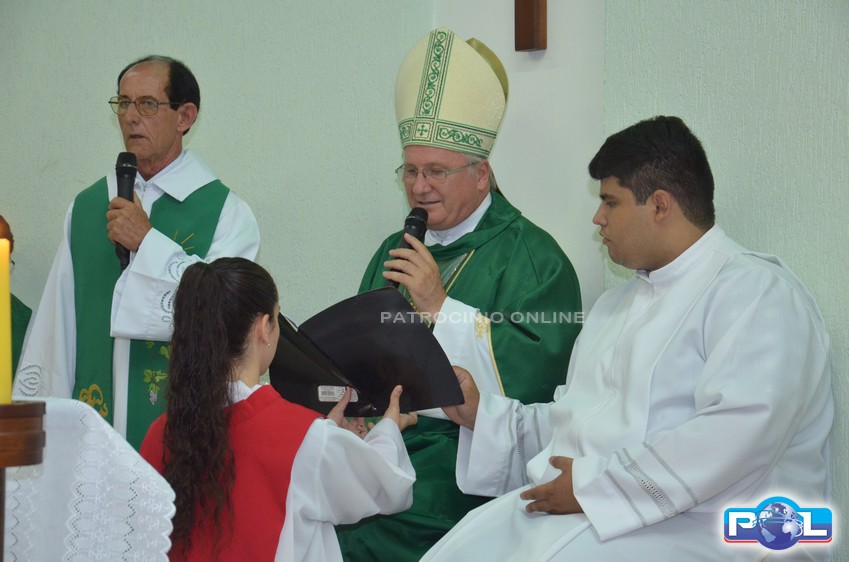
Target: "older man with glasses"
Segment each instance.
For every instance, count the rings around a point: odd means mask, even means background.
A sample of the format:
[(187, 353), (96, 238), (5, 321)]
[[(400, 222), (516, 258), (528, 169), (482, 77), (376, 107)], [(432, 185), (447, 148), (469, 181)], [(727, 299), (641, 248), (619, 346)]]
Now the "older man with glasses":
[[(396, 80), (395, 105), (404, 159), (396, 171), (410, 207), (427, 210), (427, 230), (423, 243), (408, 235), (405, 240), (412, 248), (398, 249), (403, 232), (389, 236), (375, 254), (363, 278), (360, 291), (381, 287), (391, 280), (425, 318), (433, 322), (433, 332), (452, 363), (467, 368), (486, 391), (531, 403), (546, 397), (564, 381), (572, 346), (580, 328), (581, 302), (577, 277), (569, 260), (552, 237), (520, 214), (498, 190), (488, 158), (500, 126), (507, 99), (507, 77), (497, 56), (478, 40), (464, 41), (447, 29), (439, 28), (420, 40), (404, 58)], [(485, 498), (462, 494), (455, 483), (455, 465), (459, 428), (439, 411), (420, 412), (418, 425), (405, 431), (404, 439), (417, 475), (412, 509), (397, 515), (376, 517), (352, 526), (336, 527), (346, 560), (417, 560), (468, 511), (484, 503)]]
[[(137, 163), (133, 200), (118, 197), (116, 172), (112, 171), (77, 196), (66, 215), (64, 237), (57, 254), (19, 364), (15, 384), (15, 395), (72, 397), (89, 403), (137, 448), (151, 421), (164, 412), (173, 294), (187, 265), (233, 255), (254, 260), (259, 248), (259, 231), (254, 215), (246, 203), (227, 188), (198, 156), (183, 147), (183, 139), (197, 119), (200, 106), (200, 89), (194, 76), (182, 62), (164, 56), (148, 56), (131, 63), (118, 74), (118, 93), (108, 101), (118, 119), (126, 151), (134, 153)], [(129, 265), (123, 271), (115, 254), (116, 243), (130, 251)]]

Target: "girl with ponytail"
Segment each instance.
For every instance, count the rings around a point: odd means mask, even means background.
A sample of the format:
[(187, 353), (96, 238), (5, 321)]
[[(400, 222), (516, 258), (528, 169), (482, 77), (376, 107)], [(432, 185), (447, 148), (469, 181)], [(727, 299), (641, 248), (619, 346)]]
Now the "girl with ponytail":
[(176, 496), (170, 557), (172, 561), (252, 560), (342, 560), (333, 525), (353, 522), (377, 513), (393, 513), (407, 509), (412, 504), (412, 486), (415, 476), (399, 431), (416, 422), (415, 414), (399, 414), (398, 401), (402, 388), (396, 387), (384, 418), (362, 439), (342, 416), (350, 390), (325, 420), (320, 414), (282, 399), (270, 385), (260, 384), (260, 378), (273, 359), (279, 337), (277, 289), (271, 276), (259, 265), (241, 258), (221, 258), (210, 263), (198, 262), (186, 268), (174, 300), (174, 325), (167, 395), (167, 412), (151, 425), (140, 452), (171, 484)]

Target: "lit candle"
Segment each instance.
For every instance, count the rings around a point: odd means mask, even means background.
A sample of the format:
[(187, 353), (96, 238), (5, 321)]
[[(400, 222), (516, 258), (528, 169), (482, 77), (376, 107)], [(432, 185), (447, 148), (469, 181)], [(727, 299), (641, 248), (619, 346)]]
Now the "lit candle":
[(10, 280), (10, 242), (6, 239), (0, 239), (0, 404), (11, 404), (12, 381), (11, 332), (11, 303)]

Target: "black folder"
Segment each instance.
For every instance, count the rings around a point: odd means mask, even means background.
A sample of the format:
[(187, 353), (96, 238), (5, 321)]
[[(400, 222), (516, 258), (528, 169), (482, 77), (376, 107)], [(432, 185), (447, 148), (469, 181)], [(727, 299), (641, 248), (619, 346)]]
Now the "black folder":
[(381, 288), (346, 299), (315, 315), (298, 326), (281, 314), (279, 318), (281, 332), (275, 357), (269, 368), (270, 382), (280, 395), (288, 400), (327, 414), (341, 396), (346, 385), (356, 390), (356, 401), (352, 400), (346, 410), (346, 416), (380, 416), (386, 410), (392, 389), (399, 383), (404, 387), (400, 402), (402, 413), (463, 403), (463, 396), (448, 358), (428, 327), (403, 296), (395, 288)]

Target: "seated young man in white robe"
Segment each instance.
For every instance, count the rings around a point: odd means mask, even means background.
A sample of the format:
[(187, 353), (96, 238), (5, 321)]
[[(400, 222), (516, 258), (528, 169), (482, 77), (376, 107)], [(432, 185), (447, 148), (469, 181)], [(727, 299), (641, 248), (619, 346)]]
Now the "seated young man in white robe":
[(424, 556), (423, 560), (760, 560), (787, 548), (783, 559), (821, 559), (829, 554), (824, 531), (789, 515), (774, 535), (754, 520), (758, 539), (744, 544), (724, 538), (724, 512), (732, 508), (757, 508), (776, 496), (802, 507), (824, 507), (828, 478), (827, 444), (834, 411), (829, 360), (829, 340), (818, 305), (797, 277), (776, 257), (746, 250), (714, 224), (713, 179), (702, 145), (679, 118), (659, 117), (638, 123), (608, 138), (589, 165), (590, 176), (600, 181), (601, 204), (593, 219), (613, 261), (636, 271), (633, 279), (604, 293), (593, 308), (575, 345), (565, 385), (556, 391), (553, 403), (525, 406), (509, 398), (479, 392), (467, 371), (457, 369), (467, 402), (444, 411), (462, 426), (457, 467), (458, 485), (465, 493), (502, 496), (470, 513)]

